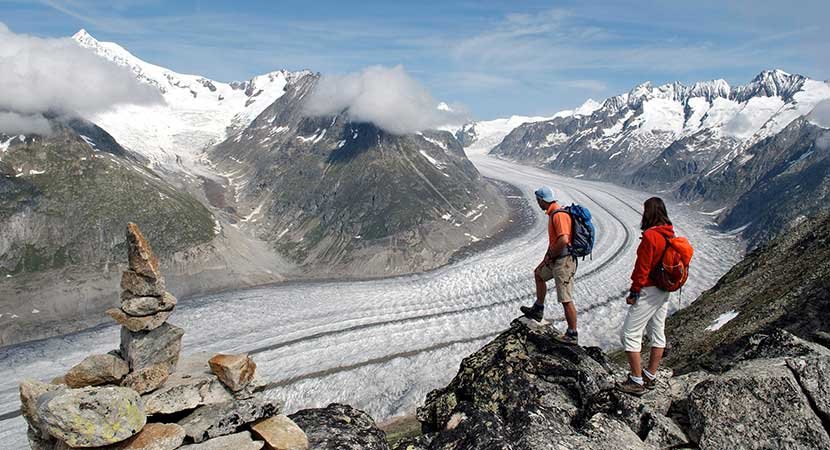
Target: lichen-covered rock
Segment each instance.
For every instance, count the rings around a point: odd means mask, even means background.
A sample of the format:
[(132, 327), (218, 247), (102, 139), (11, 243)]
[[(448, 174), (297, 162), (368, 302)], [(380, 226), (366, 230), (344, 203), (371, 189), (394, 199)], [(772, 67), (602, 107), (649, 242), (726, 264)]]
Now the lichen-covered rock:
[(49, 434), (72, 447), (90, 447), (103, 446), (122, 441), (136, 434), (144, 427), (146, 420), (143, 404), (138, 394), (130, 389), (121, 387), (86, 387), (81, 389), (69, 389), (47, 392), (38, 398), (37, 414)]
[(238, 432), (244, 425), (281, 413), (281, 403), (256, 397), (251, 399), (239, 400), (233, 400), (229, 402), (201, 406), (192, 413), (177, 423), (186, 430), (186, 435), (196, 443), (205, 441), (209, 439)]
[(700, 382), (693, 390), (689, 400), (689, 413), (691, 437), (703, 448), (718, 449), (771, 448), (830, 448), (830, 439), (819, 418), (815, 415), (796, 380), (782, 359), (774, 360), (763, 359), (743, 363), (721, 376)]
[(233, 398), (221, 383), (209, 370), (206, 362), (207, 354), (196, 354), (183, 357), (177, 367), (177, 372), (171, 373), (164, 385), (142, 397), (147, 415), (160, 414), (170, 414), (193, 409), (201, 405), (230, 402)]
[(80, 363), (72, 367), (63, 377), (65, 384), (71, 388), (77, 388), (107, 384), (116, 384), (120, 382), (129, 371), (129, 366), (124, 360), (116, 356), (109, 354), (102, 355), (92, 355), (87, 357)]
[(154, 254), (150, 246), (137, 225), (133, 223), (128, 223), (126, 233), (126, 241), (128, 249), (128, 261), (129, 269), (143, 276), (153, 279), (157, 279), (161, 277), (158, 258)]
[(236, 392), (241, 390), (248, 385), (255, 375), (256, 365), (254, 361), (246, 354), (229, 355), (223, 354), (217, 354), (208, 361), (210, 367), (213, 373), (218, 377), (220, 381), (232, 391)]
[(161, 297), (165, 292), (165, 283), (163, 278), (149, 278), (133, 271), (129, 270), (123, 272), (121, 280), (121, 288), (135, 296), (142, 297), (142, 296)]
[(266, 450), (305, 450), (309, 448), (309, 441), (304, 431), (295, 423), (291, 419), (284, 415), (278, 415), (258, 422), (251, 426), (251, 430), (256, 436), (264, 441)]
[(165, 292), (161, 297), (142, 297), (128, 296), (122, 299), (121, 306), (122, 311), (130, 316), (139, 317), (150, 316), (163, 311), (170, 311), (176, 306), (177, 300), (171, 293)]
[(121, 442), (105, 447), (100, 447), (95, 450), (173, 450), (179, 448), (183, 443), (185, 436), (184, 430), (179, 426), (175, 424), (147, 423), (141, 431), (136, 435)]
[(128, 363), (131, 370), (133, 371), (161, 363), (166, 364), (172, 368), (177, 364), (181, 347), (181, 340), (185, 330), (165, 322), (154, 330), (133, 332), (123, 327), (121, 331), (121, 337), (120, 352)]
[(146, 394), (155, 390), (162, 386), (167, 380), (170, 374), (168, 365), (162, 363), (139, 369), (125, 376), (120, 385), (130, 388), (141, 394)]
[(249, 431), (242, 432), (215, 438), (199, 443), (182, 446), (179, 450), (260, 450), (263, 446), (265, 442), (253, 440)]
[(132, 332), (147, 331), (153, 330), (163, 325), (172, 313), (172, 310), (160, 311), (152, 315), (140, 316), (133, 316), (128, 314), (120, 308), (110, 308), (105, 312), (115, 321)]
[(372, 418), (364, 412), (347, 405), (337, 404), (331, 404), (324, 408), (308, 409), (299, 411), (289, 416), (306, 434), (309, 440), (310, 448), (322, 450), (385, 450), (389, 448), (384, 432), (378, 428)]
[(45, 431), (44, 426), (37, 412), (37, 401), (40, 396), (48, 392), (58, 391), (66, 389), (66, 386), (44, 383), (34, 380), (24, 379), (19, 386), (22, 415), (29, 425), (31, 434), (40, 439), (48, 439), (48, 433)]

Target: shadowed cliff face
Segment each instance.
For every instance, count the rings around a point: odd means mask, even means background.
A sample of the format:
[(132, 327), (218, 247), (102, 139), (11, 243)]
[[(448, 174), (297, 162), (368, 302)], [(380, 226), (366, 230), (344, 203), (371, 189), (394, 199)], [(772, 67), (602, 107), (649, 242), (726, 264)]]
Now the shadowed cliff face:
[(452, 253), (472, 241), (490, 235), (498, 224), (505, 219), (506, 205), (492, 186), (485, 182), (465, 156), (462, 148), (450, 133), (433, 131), (407, 135), (391, 134), (369, 123), (352, 122), (345, 113), (334, 116), (312, 117), (305, 112), (306, 97), (316, 84), (317, 76), (308, 75), (287, 86), (287, 92), (244, 130), (234, 135), (211, 151), (211, 159), (224, 172), (232, 174), (235, 194), (244, 209), (258, 212), (243, 223), (293, 259), (323, 273), (343, 272), (361, 276), (402, 273), (434, 267), (446, 263)]

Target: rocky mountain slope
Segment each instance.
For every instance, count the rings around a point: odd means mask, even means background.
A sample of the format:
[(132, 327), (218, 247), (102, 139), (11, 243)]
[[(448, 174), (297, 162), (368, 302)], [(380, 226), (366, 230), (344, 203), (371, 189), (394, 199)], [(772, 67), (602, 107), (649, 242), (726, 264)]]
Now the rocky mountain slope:
[(825, 316), (830, 309), (830, 215), (825, 211), (815, 219), (803, 222), (786, 231), (767, 245), (752, 252), (721, 279), (718, 283), (689, 306), (670, 317), (667, 323), (667, 331), (673, 346), (668, 363), (683, 371), (705, 368), (717, 369), (731, 366), (742, 348), (753, 345), (749, 337), (757, 334), (772, 335), (776, 329), (783, 329), (803, 339), (830, 345), (830, 324)]
[[(0, 276), (0, 303), (5, 314), (0, 319), (0, 344), (7, 343), (15, 337), (38, 335), (44, 323), (55, 320), (47, 330), (55, 333), (67, 326), (58, 319), (102, 308), (104, 297), (112, 291), (103, 287), (100, 277), (108, 277), (125, 245), (121, 230), (126, 221), (136, 221), (157, 237), (157, 249), (165, 257), (196, 247), (213, 239), (216, 232), (213, 216), (201, 203), (191, 196), (176, 189), (142, 164), (135, 155), (122, 147), (104, 130), (81, 119), (55, 119), (51, 121), (53, 132), (50, 136), (27, 135), (11, 136), (0, 134)], [(73, 301), (59, 301), (67, 296)]]
[[(810, 204), (810, 210), (817, 204), (826, 205), (826, 182), (820, 174), (825, 166), (826, 145), (811, 149), (822, 132), (806, 119), (817, 104), (830, 98), (830, 84), (774, 69), (763, 72), (746, 85), (731, 87), (723, 80), (696, 83), (691, 86), (675, 83), (658, 86), (645, 83), (624, 94), (606, 99), (591, 115), (568, 115), (545, 121), (522, 124), (508, 135), (491, 153), (515, 159), (532, 162), (571, 176), (593, 178), (628, 184), (655, 191), (672, 191), (680, 200), (697, 202), (708, 208), (727, 208), (719, 219), (725, 226), (736, 227), (752, 222), (745, 235), (756, 243), (775, 234), (779, 221), (758, 214), (757, 202), (760, 197), (782, 198), (797, 185), (796, 179), (806, 175), (810, 181), (794, 195)], [(798, 214), (772, 213), (786, 223)], [(811, 197), (818, 192), (819, 200)]]
[(369, 123), (352, 122), (345, 113), (333, 116), (315, 117), (305, 113), (306, 97), (318, 81), (318, 75), (306, 75), (287, 85), (286, 93), (264, 111), (246, 128), (233, 134), (208, 153), (216, 170), (229, 178), (228, 193), (237, 202), (238, 226), (255, 229), (257, 235), (273, 244), (275, 248), (322, 276), (349, 274), (359, 276), (388, 275), (435, 267), (446, 262), (457, 249), (494, 234), (508, 215), (506, 203), (495, 187), (484, 181), (451, 134), (443, 131), (428, 131), (407, 135), (391, 134)]
[(150, 162), (164, 170), (180, 171), (183, 167), (192, 170), (189, 166), (197, 162), (200, 154), (209, 147), (225, 139), (228, 130), (244, 128), (261, 112), (283, 94), (286, 84), (308, 72), (274, 71), (245, 81), (225, 83), (197, 75), (181, 74), (142, 60), (115, 43), (98, 41), (83, 29), (72, 37), (78, 44), (119, 65), (129, 68), (138, 80), (158, 89), (164, 100), (164, 105), (118, 105), (109, 110), (88, 118), (108, 131), (123, 145), (147, 158)]

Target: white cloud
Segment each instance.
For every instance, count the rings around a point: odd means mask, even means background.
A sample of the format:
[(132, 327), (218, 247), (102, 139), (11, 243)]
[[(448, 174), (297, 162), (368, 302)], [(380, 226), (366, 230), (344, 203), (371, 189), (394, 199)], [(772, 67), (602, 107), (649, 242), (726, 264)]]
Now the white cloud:
[(830, 99), (825, 99), (817, 104), (809, 115), (809, 120), (816, 125), (825, 128), (830, 128)]
[(51, 133), (51, 126), (46, 118), (39, 114), (26, 115), (13, 112), (0, 112), (0, 131), (9, 135), (22, 134), (30, 134), (47, 135)]
[[(139, 82), (128, 69), (116, 65), (79, 46), (69, 38), (45, 39), (11, 32), (4, 24), (0, 23), (0, 104), (0, 111), (14, 113), (14, 118), (7, 114), (3, 123), (25, 129), (25, 121), (33, 129), (43, 129), (44, 118), (42, 114), (48, 112), (59, 114), (76, 114), (85, 115), (106, 109), (116, 103), (150, 103), (163, 101), (160, 94), (154, 89)], [(0, 127), (0, 131), (8, 131)]]
[(344, 112), (353, 120), (373, 123), (380, 128), (394, 134), (405, 134), (452, 123), (462, 123), (466, 118), (457, 105), (452, 105), (451, 111), (442, 110), (437, 108), (438, 103), (423, 85), (408, 75), (401, 65), (390, 68), (378, 66), (367, 67), (362, 72), (338, 76), (322, 76), (309, 98), (305, 111), (312, 115), (329, 115)]

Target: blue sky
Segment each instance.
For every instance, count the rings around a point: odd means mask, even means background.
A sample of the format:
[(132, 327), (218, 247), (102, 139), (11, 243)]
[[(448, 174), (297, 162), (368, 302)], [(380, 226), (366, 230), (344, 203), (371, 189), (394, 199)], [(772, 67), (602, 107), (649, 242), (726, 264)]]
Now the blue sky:
[(637, 1), (568, 1), (554, 2), (428, 1), (218, 1), (56, 0), (30, 1), (0, 0), (0, 20), (15, 32), (47, 37), (69, 36), (82, 27), (100, 40), (117, 42), (143, 59), (179, 71), (226, 81), (241, 79), (276, 69), (310, 69), (325, 73), (349, 73), (371, 65), (402, 65), (415, 78), (424, 83), (436, 98), (465, 105), (476, 118), (545, 114), (577, 106), (590, 97), (598, 100), (627, 90), (645, 80), (657, 83), (724, 78), (734, 84), (745, 83), (764, 68), (778, 68), (820, 79), (830, 79), (830, 40), (827, 36), (830, 1), (783, 2), (779, 1)]

